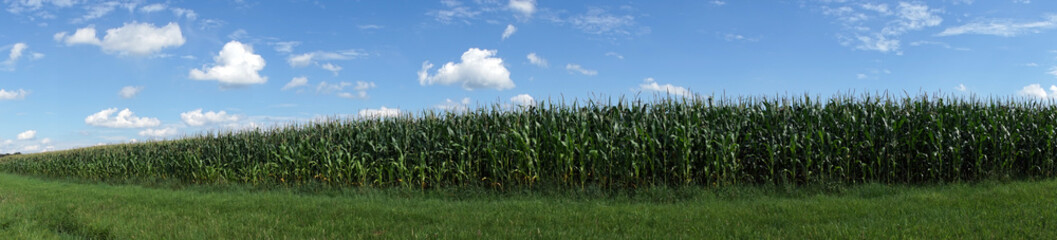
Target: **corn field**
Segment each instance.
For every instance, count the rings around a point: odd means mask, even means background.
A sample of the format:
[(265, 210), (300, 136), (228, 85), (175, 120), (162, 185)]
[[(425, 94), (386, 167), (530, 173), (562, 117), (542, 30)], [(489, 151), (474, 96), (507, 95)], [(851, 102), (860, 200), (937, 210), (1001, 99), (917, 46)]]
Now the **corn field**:
[(802, 184), (909, 183), (960, 182), (993, 179), (1045, 178), (1057, 175), (1057, 104), (1029, 99), (983, 100), (951, 97), (864, 95), (823, 99), (810, 97), (670, 98), (651, 101), (582, 102), (569, 104), (543, 102), (536, 106), (510, 110), (495, 106), (460, 113), (427, 111), (413, 116), (367, 119), (339, 119), (238, 132), (206, 133), (185, 139), (93, 147), (56, 152), (5, 157), (0, 164), (0, 170), (18, 174), (102, 180), (168, 180), (191, 184), (219, 184), (292, 185), (315, 183), (345, 186), (394, 186), (413, 187), (482, 186), (500, 188), (539, 186), (625, 188), (648, 186), (711, 186), (745, 184), (798, 185)]

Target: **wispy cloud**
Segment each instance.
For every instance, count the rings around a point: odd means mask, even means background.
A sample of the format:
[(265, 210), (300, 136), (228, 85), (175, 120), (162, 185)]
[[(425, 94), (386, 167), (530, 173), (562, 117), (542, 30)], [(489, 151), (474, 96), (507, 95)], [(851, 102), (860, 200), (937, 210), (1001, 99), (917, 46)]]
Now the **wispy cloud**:
[(967, 34), (994, 35), (994, 36), (1011, 37), (1028, 33), (1039, 33), (1046, 30), (1057, 28), (1057, 15), (1048, 15), (1043, 20), (1031, 22), (1017, 22), (1006, 19), (979, 20), (964, 25), (947, 28), (936, 36), (953, 36)]
[(567, 64), (566, 67), (567, 70), (572, 73), (579, 73), (583, 75), (591, 76), (595, 76), (599, 73), (595, 70), (585, 69), (585, 68), (578, 64)]
[(929, 7), (926, 3), (914, 2), (900, 2), (892, 6), (885, 4), (861, 4), (843, 1), (833, 1), (829, 3), (838, 5), (825, 5), (821, 7), (821, 13), (836, 18), (846, 31), (838, 35), (841, 44), (860, 50), (888, 53), (902, 54), (901, 45), (901, 37), (908, 32), (919, 31), (928, 27), (939, 26), (943, 20), (939, 15), (943, 11)]

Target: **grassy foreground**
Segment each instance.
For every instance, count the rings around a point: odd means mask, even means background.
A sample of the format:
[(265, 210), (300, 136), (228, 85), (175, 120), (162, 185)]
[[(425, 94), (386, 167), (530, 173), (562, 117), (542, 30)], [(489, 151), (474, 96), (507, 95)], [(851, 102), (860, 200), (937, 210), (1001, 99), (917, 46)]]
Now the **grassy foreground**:
[(439, 238), (545, 238), (549, 239), (610, 238), (708, 239), (721, 238), (924, 238), (974, 238), (1057, 239), (1057, 180), (1006, 183), (958, 184), (924, 187), (861, 185), (834, 194), (793, 194), (743, 187), (732, 190), (702, 190), (680, 200), (663, 202), (634, 200), (627, 198), (575, 198), (535, 195), (490, 197), (485, 194), (473, 198), (459, 199), (404, 190), (402, 194), (390, 192), (379, 192), (331, 196), (274, 191), (211, 191), (162, 189), (133, 186), (70, 183), (0, 173), (0, 235), (18, 239), (81, 238), (104, 239), (258, 239)]

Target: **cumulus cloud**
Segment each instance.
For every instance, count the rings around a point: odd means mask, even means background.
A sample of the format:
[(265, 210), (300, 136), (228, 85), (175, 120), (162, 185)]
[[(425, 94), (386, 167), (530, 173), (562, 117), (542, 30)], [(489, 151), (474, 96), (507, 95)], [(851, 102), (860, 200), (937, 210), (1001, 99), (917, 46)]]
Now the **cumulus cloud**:
[(188, 125), (193, 126), (201, 126), (209, 124), (232, 122), (238, 121), (241, 117), (234, 115), (229, 115), (226, 111), (212, 112), (214, 111), (204, 112), (204, 114), (202, 108), (191, 111), (185, 112), (180, 114), (182, 121)]
[(469, 90), (480, 89), (484, 88), (502, 90), (514, 88), (515, 84), (510, 78), (510, 73), (503, 64), (503, 59), (495, 57), (497, 50), (488, 50), (471, 48), (462, 54), (460, 63), (449, 62), (442, 66), (433, 76), (429, 75), (429, 70), (434, 66), (427, 61), (423, 63), (422, 69), (418, 72), (418, 76), (421, 86), (437, 84), (448, 85), (459, 83), (464, 89)]
[(1039, 98), (1043, 98), (1043, 99), (1051, 97), (1057, 97), (1057, 85), (1050, 85), (1050, 93), (1047, 93), (1045, 89), (1039, 84), (1031, 84), (1024, 87), (1019, 91), (1018, 90), (1018, 95), (1023, 96)]
[(1038, 33), (1043, 30), (1057, 28), (1057, 15), (1048, 15), (1042, 21), (1026, 22), (1016, 22), (1006, 19), (1000, 19), (980, 20), (959, 26), (949, 27), (936, 36), (951, 36), (967, 34), (994, 35), (994, 36), (1011, 37), (1022, 34), (1029, 33)]
[(141, 136), (151, 138), (164, 138), (176, 135), (178, 131), (176, 128), (170, 128), (154, 129), (147, 129), (143, 130), (138, 133)]
[(127, 99), (135, 97), (138, 93), (142, 91), (144, 87), (140, 86), (126, 86), (119, 90), (118, 95), (122, 97), (123, 98)]
[(259, 72), (265, 67), (266, 63), (261, 55), (254, 54), (253, 50), (250, 46), (245, 45), (238, 41), (230, 41), (223, 47), (218, 56), (214, 57), (215, 65), (211, 67), (203, 67), (203, 69), (191, 69), (189, 77), (194, 80), (215, 80), (225, 86), (242, 86), (254, 84), (262, 84), (267, 81), (267, 77), (260, 76)]
[(959, 85), (955, 87), (955, 91), (956, 90), (960, 92), (968, 92), (968, 88), (963, 84), (959, 84)]
[(164, 48), (181, 46), (186, 42), (177, 23), (170, 23), (162, 27), (156, 27), (152, 24), (146, 23), (130, 22), (132, 23), (126, 23), (121, 27), (106, 30), (106, 34), (102, 40), (97, 38), (95, 28), (91, 26), (76, 30), (73, 35), (67, 35), (66, 32), (61, 32), (54, 35), (55, 40), (63, 42), (67, 45), (77, 45), (81, 44), (94, 45), (101, 47), (104, 52), (125, 55), (149, 55), (159, 52)]
[(508, 4), (508, 8), (513, 11), (517, 12), (525, 16), (531, 16), (536, 10), (536, 0), (510, 0)]
[(583, 68), (581, 65), (575, 64), (567, 64), (566, 68), (569, 72), (573, 72), (578, 73), (589, 76), (594, 76), (598, 74), (597, 70), (592, 70)]
[(292, 80), (282, 87), (283, 92), (284, 91), (290, 89), (307, 85), (308, 80), (307, 77), (302, 76), (300, 77), (296, 77), (292, 79)]
[(645, 78), (643, 83), (639, 85), (639, 90), (657, 92), (665, 94), (675, 95), (682, 96), (691, 96), (694, 94), (685, 87), (676, 86), (671, 84), (666, 84), (662, 85), (657, 83), (653, 78)]
[(548, 63), (547, 60), (539, 56), (535, 53), (531, 53), (526, 56), (526, 57), (529, 61), (531, 64), (536, 65), (540, 67), (548, 67)]
[(85, 123), (89, 125), (102, 127), (115, 128), (135, 128), (154, 127), (160, 125), (160, 121), (156, 118), (140, 117), (135, 116), (134, 113), (127, 108), (118, 112), (117, 108), (108, 108), (85, 118)]
[(359, 50), (353, 50), (345, 50), (333, 52), (321, 51), (313, 52), (290, 56), (287, 60), (292, 67), (302, 67), (307, 66), (318, 61), (341, 60), (348, 60), (366, 56), (367, 54)]
[(358, 116), (364, 118), (379, 118), (392, 117), (396, 117), (400, 115), (400, 109), (392, 108), (388, 108), (384, 106), (378, 109), (363, 109), (358, 112)]
[(0, 89), (0, 100), (17, 100), (24, 99), (29, 93), (30, 92), (22, 89), (8, 91), (4, 89)]
[(17, 135), (17, 139), (20, 140), (30, 140), (35, 139), (37, 132), (38, 131), (32, 130), (27, 130)]
[(461, 101), (455, 101), (451, 99), (446, 99), (444, 103), (439, 104), (435, 106), (438, 109), (446, 111), (464, 112), (468, 110), (468, 106), (470, 103), (470, 98), (467, 97), (462, 99)]
[(514, 34), (517, 30), (517, 29), (514, 25), (510, 24), (508, 24), (503, 33), (501, 39), (504, 40), (508, 38)]
[(533, 106), (537, 105), (533, 97), (528, 94), (521, 94), (510, 98), (511, 103), (516, 106), (527, 107)]

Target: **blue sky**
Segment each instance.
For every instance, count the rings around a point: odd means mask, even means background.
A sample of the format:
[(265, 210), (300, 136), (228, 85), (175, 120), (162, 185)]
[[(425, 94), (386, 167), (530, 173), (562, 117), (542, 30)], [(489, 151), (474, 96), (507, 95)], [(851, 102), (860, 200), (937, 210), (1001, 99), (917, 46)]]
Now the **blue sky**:
[(658, 93), (745, 96), (811, 94), (825, 96), (849, 92), (919, 92), (1005, 97), (1057, 98), (1057, 1), (1022, 0), (870, 1), (842, 0), (734, 1), (560, 1), (538, 0), (341, 1), (278, 0), (274, 1), (179, 1), (3, 0), (0, 13), (0, 152), (37, 152), (113, 143), (175, 138), (207, 131), (263, 127), (335, 117), (359, 118), (435, 110), (458, 110), (496, 104), (510, 108), (548, 99), (583, 99), (598, 96), (651, 96)]

